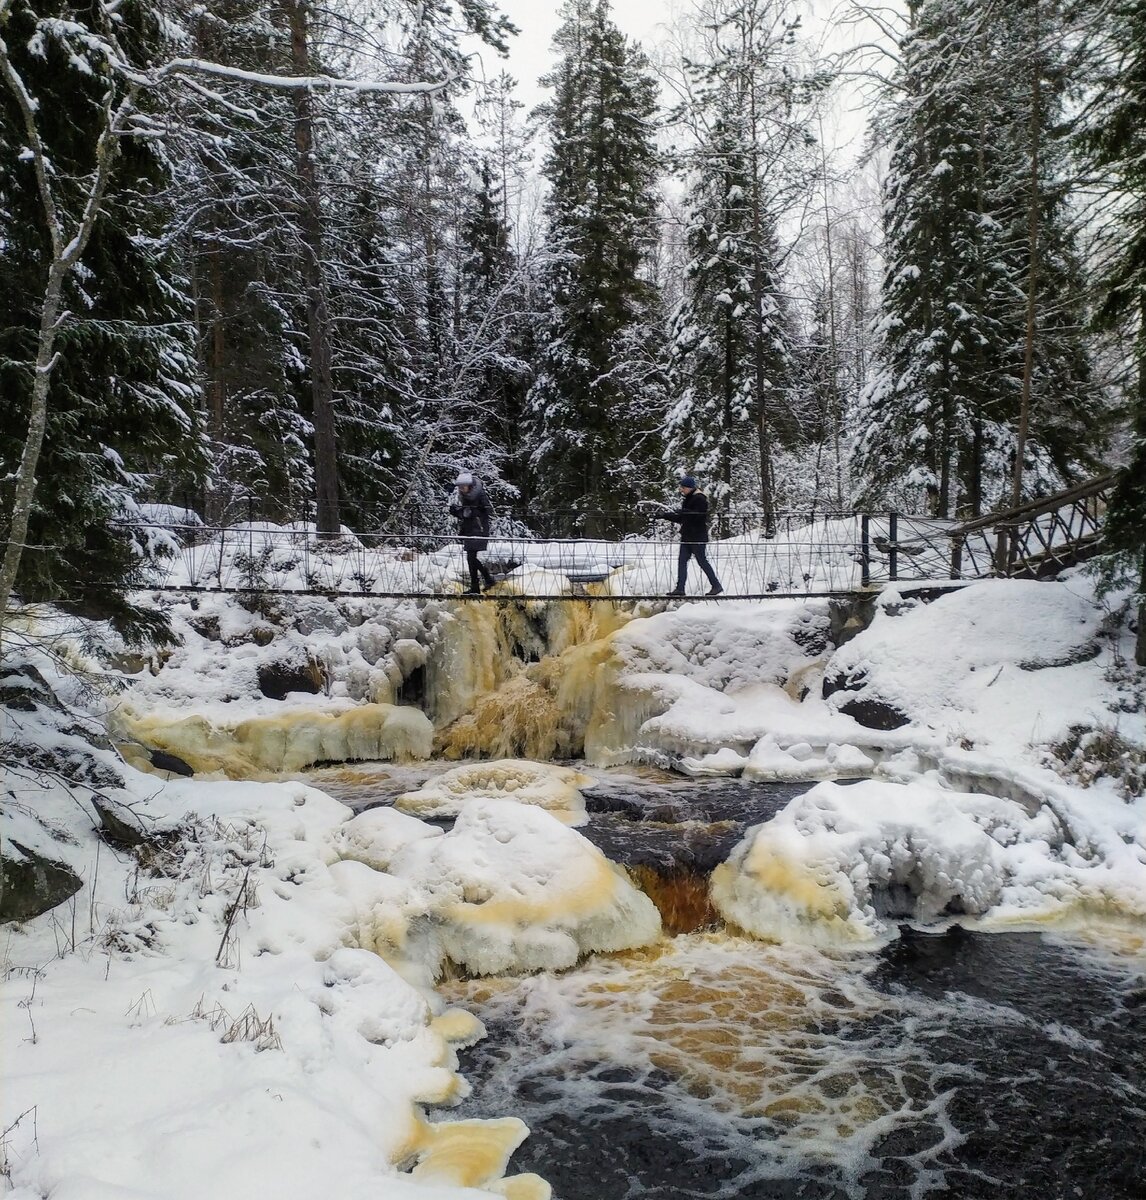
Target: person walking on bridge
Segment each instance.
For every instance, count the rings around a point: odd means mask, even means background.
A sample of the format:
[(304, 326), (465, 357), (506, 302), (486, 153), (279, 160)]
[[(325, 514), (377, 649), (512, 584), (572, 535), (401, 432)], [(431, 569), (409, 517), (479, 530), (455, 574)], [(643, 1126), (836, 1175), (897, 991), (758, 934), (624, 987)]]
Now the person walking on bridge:
[(479, 571), (486, 591), (493, 587), (495, 581), (487, 567), (478, 557), (479, 552), (487, 550), (493, 512), (491, 503), (481, 480), (469, 472), (462, 471), (455, 480), (456, 496), (449, 506), (450, 513), (458, 520), (470, 578), (470, 588), (463, 594), (470, 595), (479, 595)]
[(708, 540), (708, 497), (698, 489), (695, 477), (685, 475), (679, 479), (679, 490), (682, 498), (679, 510), (662, 510), (660, 514), (662, 518), (679, 524), (681, 528), (681, 539), (676, 587), (666, 595), (673, 597), (685, 596), (689, 559), (695, 558), (710, 585), (707, 595), (711, 597), (720, 595), (724, 590), (707, 558), (706, 547)]

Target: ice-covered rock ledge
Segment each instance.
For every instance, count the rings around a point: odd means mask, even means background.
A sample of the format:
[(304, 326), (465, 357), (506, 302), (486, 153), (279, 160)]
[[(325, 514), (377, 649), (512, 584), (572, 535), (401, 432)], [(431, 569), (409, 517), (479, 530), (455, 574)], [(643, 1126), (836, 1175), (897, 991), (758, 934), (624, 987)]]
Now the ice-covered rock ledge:
[[(1003, 780), (1018, 767), (1063, 765), (1053, 752), (1080, 742), (1080, 730), (1102, 730), (1132, 758), (1146, 754), (1146, 702), (1142, 672), (1133, 668), (1131, 612), (1118, 596), (1099, 601), (1088, 577), (1076, 573), (1064, 582), (989, 581), (964, 587), (927, 604), (885, 591), (870, 627), (837, 649), (808, 636), (797, 623), (814, 615), (816, 606), (782, 601), (756, 605), (699, 606), (631, 623), (613, 639), (621, 665), (616, 683), (623, 694), (655, 698), (657, 711), (638, 725), (631, 744), (586, 747), (608, 762), (632, 755), (656, 758), (690, 773), (740, 775), (757, 780), (866, 777), (887, 761), (910, 750), (935, 762), (956, 748), (980, 752), (977, 773), (984, 778), (997, 769)], [(856, 717), (895, 714), (876, 729)]]
[(1146, 853), (1112, 811), (1084, 815), (1065, 787), (1032, 813), (1016, 801), (983, 794), (950, 790), (932, 773), (906, 784), (871, 780), (848, 786), (823, 782), (792, 802), (770, 822), (754, 827), (712, 877), (712, 901), (730, 924), (762, 939), (843, 946), (894, 938), (900, 920), (932, 926), (952, 920), (998, 928), (1022, 928), (1051, 923), (1062, 926), (1121, 925), (1141, 943), (1146, 929)]
[[(737, 631), (728, 612), (689, 611), (695, 650), (674, 656), (674, 629), (665, 616), (631, 624), (616, 640), (633, 645), (618, 686), (661, 697), (661, 711), (640, 724), (632, 752), (698, 775), (737, 775), (756, 780), (872, 779), (852, 789), (824, 784), (748, 837), (714, 880), (714, 895), (728, 920), (763, 937), (853, 941), (888, 935), (901, 917), (934, 923), (956, 913), (1009, 923), (1113, 919), (1141, 932), (1146, 922), (1146, 801), (1141, 794), (1146, 745), (1143, 673), (1132, 668), (1133, 631), (1128, 609), (1116, 598), (1100, 603), (1085, 575), (1057, 583), (992, 582), (968, 586), (926, 605), (886, 592), (870, 627), (811, 667), (788, 654), (777, 634), (791, 618), (778, 603)], [(735, 644), (744, 666), (735, 681), (722, 668)]]

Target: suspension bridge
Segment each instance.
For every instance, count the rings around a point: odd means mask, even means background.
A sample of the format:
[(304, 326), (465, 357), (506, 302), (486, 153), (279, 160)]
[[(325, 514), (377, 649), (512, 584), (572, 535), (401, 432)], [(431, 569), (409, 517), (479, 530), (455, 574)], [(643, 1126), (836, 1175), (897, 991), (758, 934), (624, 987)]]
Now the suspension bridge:
[[(409, 530), (399, 533), (349, 533), (319, 537), (310, 523), (273, 524), (256, 520), (210, 528), (185, 510), (154, 511), (128, 524), (131, 535), (164, 550), (145, 586), (154, 591), (288, 594), (498, 603), (563, 599), (636, 600), (661, 599), (675, 586), (679, 543), (664, 526), (617, 540), (492, 536), (482, 557), (498, 582), (476, 597), (462, 594), (468, 580), (460, 538)], [(864, 594), (897, 583), (921, 584), (1000, 577), (1046, 579), (1097, 552), (1102, 520), (1118, 472), (1108, 473), (1051, 496), (961, 523), (896, 513), (781, 514), (768, 532), (749, 525), (709, 542), (708, 555), (723, 585), (722, 601)], [(687, 599), (703, 599), (708, 586), (693, 563)]]

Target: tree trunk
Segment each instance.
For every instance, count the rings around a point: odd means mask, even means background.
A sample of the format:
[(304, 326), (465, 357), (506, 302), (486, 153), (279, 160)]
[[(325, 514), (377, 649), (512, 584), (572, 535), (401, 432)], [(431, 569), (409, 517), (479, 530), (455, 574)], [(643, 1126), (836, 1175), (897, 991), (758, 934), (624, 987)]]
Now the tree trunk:
[(1011, 506), (1017, 506), (1021, 503), (1025, 453), (1030, 419), (1037, 304), (1039, 215), (1040, 192), (1039, 169), (1041, 97), (1040, 0), (1035, 0), (1034, 15), (1034, 32), (1035, 44), (1032, 54), (1032, 78), (1030, 126), (1030, 191), (1028, 215), (1029, 269), (1028, 274), (1026, 324), (1021, 402), (1016, 441), (1016, 450), (1011, 493)]
[(752, 290), (754, 317), (754, 385), (756, 403), (761, 495), (765, 536), (774, 536), (776, 525), (772, 462), (772, 442), (769, 407), (766, 391), (765, 341), (763, 312), (764, 290), (762, 274), (762, 223), (757, 135), (756, 88), (750, 84), (750, 128), (752, 139), (752, 166), (753, 273)]
[(57, 363), (55, 344), (65, 314), (62, 310), (64, 282), (82, 258), (103, 206), (112, 169), (117, 157), (123, 129), (134, 110), (134, 92), (127, 94), (116, 107), (110, 89), (105, 99), (105, 122), (95, 146), (95, 166), (82, 212), (70, 237), (66, 234), (54, 190), (50, 162), (37, 125), (37, 106), (11, 62), (6, 44), (0, 36), (0, 76), (7, 85), (20, 112), (30, 151), (45, 219), (51, 257), (41, 310), (27, 434), (16, 476), (8, 538), (0, 570), (0, 635), (5, 624), (27, 537), (36, 482), (36, 472), (46, 431), (51, 375)]
[(36, 480), (35, 473), (46, 430), (51, 372), (55, 365), (54, 346), (58, 331), (63, 285), (68, 268), (57, 259), (51, 265), (42, 305), (36, 361), (27, 434), (16, 478), (11, 521), (3, 563), (0, 567), (0, 627), (12, 594), (26, 541)]
[(1139, 586), (1138, 627), (1137, 631), (1135, 661), (1139, 666), (1146, 667), (1146, 549), (1143, 549), (1143, 561)]
[[(316, 498), (316, 529), (320, 536), (334, 536), (340, 531), (336, 440), (333, 404), (331, 329), (324, 282), (321, 195), (314, 145), (313, 101), (309, 89), (294, 89), (296, 166), (301, 199), (301, 230), (303, 245), (303, 275), (306, 288), (314, 439), (314, 459)], [(291, 39), (292, 67), (296, 75), (309, 76), (309, 0), (285, 0)]]

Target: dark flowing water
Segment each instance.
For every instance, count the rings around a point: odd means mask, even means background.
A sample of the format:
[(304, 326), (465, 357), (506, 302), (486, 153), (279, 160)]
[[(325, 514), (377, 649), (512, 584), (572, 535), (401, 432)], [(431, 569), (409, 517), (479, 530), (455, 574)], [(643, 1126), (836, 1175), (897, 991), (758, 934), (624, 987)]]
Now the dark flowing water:
[(935, 936), (907, 929), (892, 947), (865, 960), (754, 944), (718, 935), (686, 935), (655, 962), (639, 955), (596, 961), (564, 977), (459, 985), (454, 997), (487, 1021), (488, 1037), (463, 1056), (462, 1069), (474, 1092), (450, 1117), (519, 1115), (533, 1132), (514, 1157), (514, 1170), (534, 1170), (550, 1181), (559, 1200), (601, 1200), (605, 1197), (904, 1198), (941, 1193), (962, 1198), (1137, 1200), (1146, 1194), (1146, 995), (1142, 980), (1128, 964), (1033, 934), (972, 934), (956, 928)]
[[(940, 933), (907, 928), (883, 951), (827, 953), (800, 946), (770, 946), (715, 929), (681, 934), (654, 950), (595, 958), (565, 975), (454, 983), (446, 994), (484, 1020), (489, 1036), (462, 1056), (462, 1072), (473, 1091), (447, 1118), (521, 1116), (532, 1133), (512, 1159), (511, 1171), (535, 1171), (551, 1182), (557, 1200), (607, 1200), (738, 1197), (748, 1200), (885, 1200), (940, 1195), (967, 1200), (1142, 1200), (1146, 1191), (1146, 959), (1036, 933), (974, 933), (955, 926)], [(583, 832), (617, 861), (664, 870), (706, 871), (724, 857), (748, 824), (767, 819), (807, 785), (742, 785), (607, 774), (587, 798), (594, 816)]]

